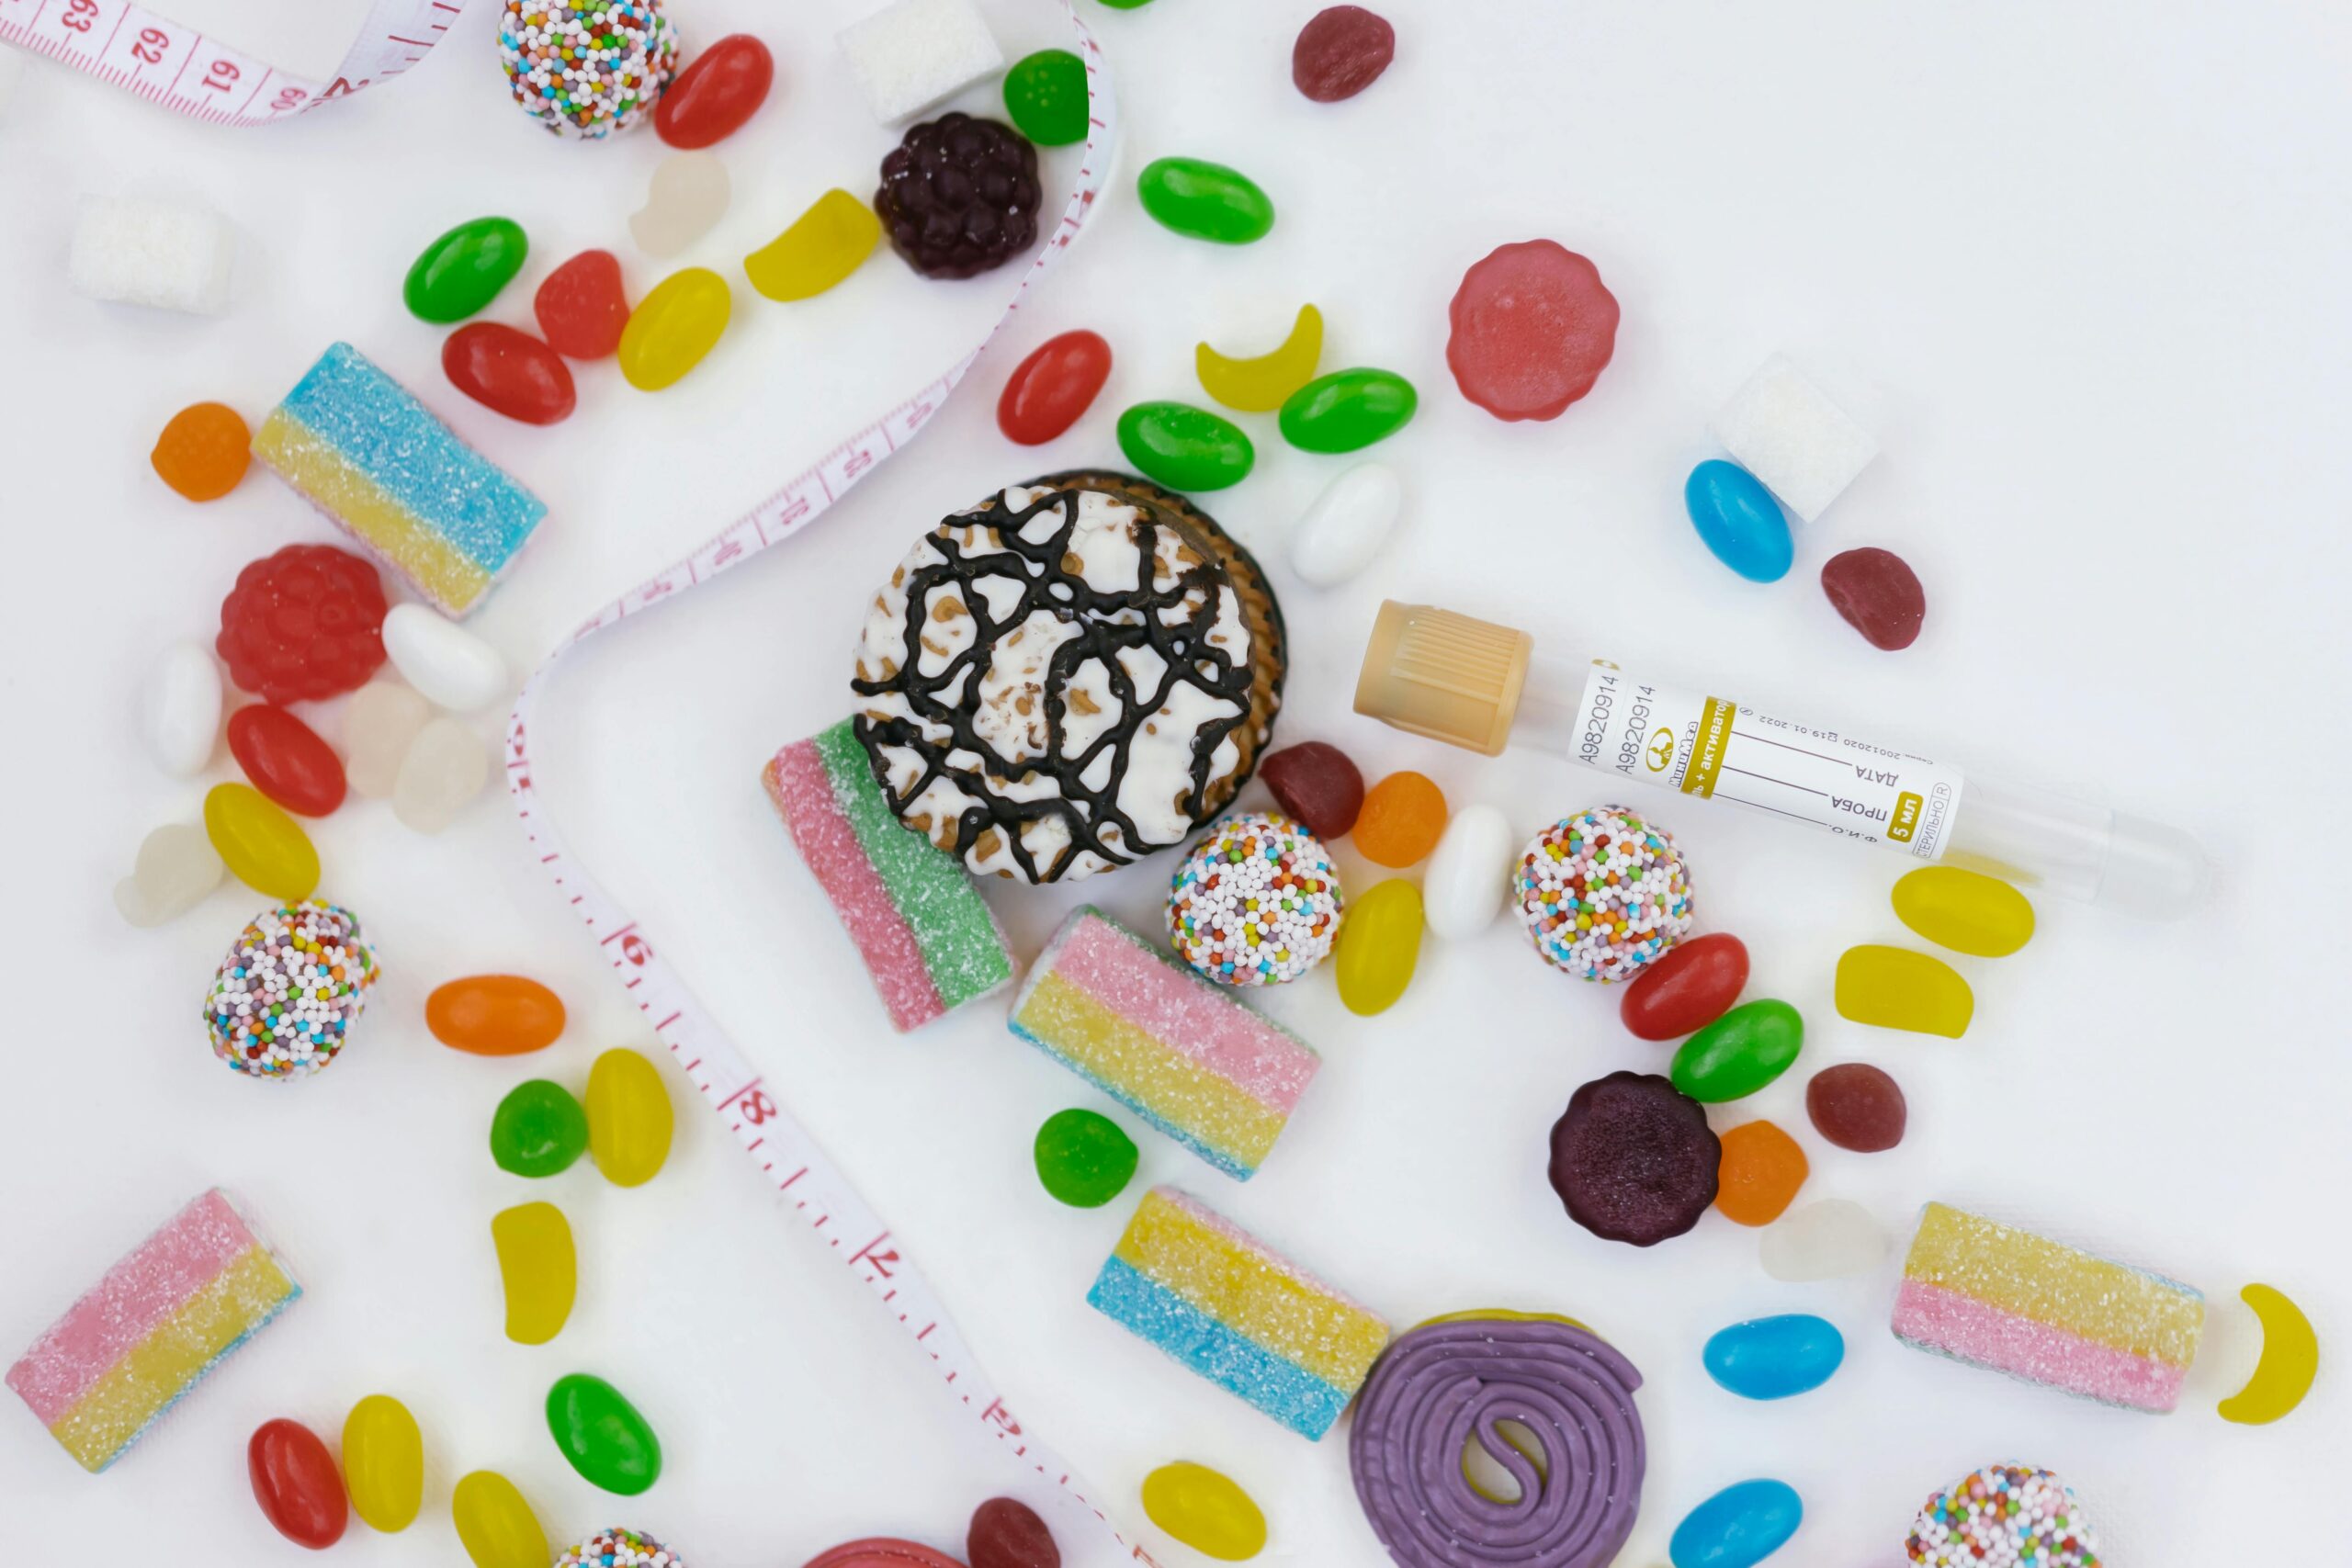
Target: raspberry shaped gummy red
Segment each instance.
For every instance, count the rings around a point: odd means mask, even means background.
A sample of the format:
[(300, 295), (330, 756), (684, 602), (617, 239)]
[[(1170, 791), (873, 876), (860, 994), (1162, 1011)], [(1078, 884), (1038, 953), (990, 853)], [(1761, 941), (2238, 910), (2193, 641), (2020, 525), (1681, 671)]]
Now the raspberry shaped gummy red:
[(921, 274), (936, 278), (966, 278), (1003, 265), (1034, 243), (1042, 195), (1035, 145), (1003, 122), (955, 113), (913, 127), (883, 162), (875, 207), (894, 248)]
[(294, 545), (245, 566), (221, 606), (221, 627), (215, 645), (235, 687), (276, 704), (324, 698), (359, 688), (386, 660), (380, 631), (388, 608), (376, 570), (365, 559), (328, 545)]

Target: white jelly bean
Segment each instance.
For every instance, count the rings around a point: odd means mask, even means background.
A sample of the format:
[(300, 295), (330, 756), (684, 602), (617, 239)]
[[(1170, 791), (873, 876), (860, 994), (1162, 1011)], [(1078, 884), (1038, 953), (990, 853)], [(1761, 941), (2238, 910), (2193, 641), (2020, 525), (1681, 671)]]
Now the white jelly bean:
[(437, 834), (452, 823), (463, 807), (481, 792), (489, 776), (490, 763), (486, 743), (475, 731), (458, 720), (446, 716), (434, 718), (420, 730), (400, 766), (392, 795), (393, 812), (403, 824), (419, 832)]
[(1294, 526), (1288, 538), (1288, 557), (1294, 571), (1307, 584), (1317, 587), (1337, 586), (1363, 571), (1384, 547), (1401, 512), (1403, 496), (1400, 480), (1393, 469), (1378, 462), (1364, 462), (1348, 469), (1331, 481)]
[(488, 706), (506, 693), (508, 681), (506, 667), (495, 649), (477, 636), (424, 605), (401, 604), (390, 610), (382, 625), (382, 640), (389, 659), (401, 676), (431, 703), (458, 713), (470, 713)]
[(1866, 1210), (1848, 1200), (1826, 1198), (1793, 1211), (1763, 1231), (1759, 1244), (1762, 1265), (1774, 1279), (1793, 1282), (1811, 1282), (1863, 1274), (1879, 1267), (1889, 1254), (1889, 1236)]
[(184, 778), (195, 776), (208, 765), (216, 747), (223, 705), (222, 682), (211, 651), (201, 643), (187, 639), (167, 647), (153, 667), (141, 694), (141, 723), (144, 742), (157, 764), (172, 776)]
[(1504, 813), (1490, 806), (1473, 805), (1461, 809), (1450, 819), (1427, 866), (1423, 885), (1424, 913), (1429, 930), (1442, 939), (1459, 942), (1485, 931), (1503, 907), (1519, 843)]
[(348, 788), (363, 798), (380, 799), (392, 795), (401, 762), (418, 734), (432, 716), (430, 705), (422, 694), (407, 686), (389, 682), (373, 682), (351, 696), (344, 714), (344, 750)]
[(114, 896), (119, 911), (133, 926), (149, 927), (165, 923), (192, 908), (220, 885), (226, 868), (203, 828), (191, 824), (168, 824), (151, 831), (138, 849), (133, 875), (117, 884)]

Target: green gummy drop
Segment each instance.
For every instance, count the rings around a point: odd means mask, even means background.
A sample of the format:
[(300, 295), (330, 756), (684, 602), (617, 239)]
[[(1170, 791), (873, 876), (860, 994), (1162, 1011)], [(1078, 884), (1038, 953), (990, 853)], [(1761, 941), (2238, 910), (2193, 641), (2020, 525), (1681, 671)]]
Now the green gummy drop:
[(1383, 440), (1410, 421), (1417, 410), (1418, 395), (1410, 381), (1392, 372), (1373, 367), (1340, 370), (1310, 381), (1283, 403), (1279, 415), (1280, 431), (1291, 445), (1306, 451), (1329, 454), (1351, 452)]
[(1784, 1073), (1801, 1051), (1804, 1031), (1802, 1017), (1792, 1006), (1776, 999), (1762, 999), (1736, 1007), (1685, 1042), (1674, 1056), (1669, 1076), (1675, 1088), (1701, 1103), (1721, 1103), (1754, 1094)]
[(1128, 10), (1140, 8), (1145, 5), (1149, 4), (1151, 0), (1099, 0), (1107, 8)]
[(490, 1134), (491, 1150), (496, 1165), (517, 1176), (535, 1179), (551, 1177), (570, 1168), (586, 1149), (589, 1133), (584, 1111), (575, 1096), (560, 1085), (546, 1079), (532, 1079), (517, 1086), (502, 1100), (494, 1113)]
[(1082, 60), (1070, 51), (1053, 49), (1034, 52), (1015, 63), (1004, 76), (1003, 97), (1009, 117), (1021, 132), (1040, 146), (1058, 146), (1077, 143), (1086, 137), (1090, 117), (1087, 79)]
[(504, 217), (487, 217), (462, 223), (440, 236), (425, 248), (407, 274), (402, 293), (408, 309), (421, 320), (437, 323), (458, 322), (484, 309), (521, 269), (528, 251), (527, 238), (519, 224)]
[(659, 1477), (662, 1466), (661, 1445), (650, 1424), (620, 1392), (603, 1379), (582, 1372), (559, 1378), (548, 1392), (546, 1412), (550, 1432), (560, 1451), (579, 1474), (595, 1487), (622, 1495), (637, 1495), (648, 1490)]
[(1138, 194), (1147, 212), (1164, 226), (1186, 236), (1224, 243), (1243, 244), (1261, 239), (1272, 230), (1275, 215), (1272, 201), (1255, 183), (1233, 168), (1199, 159), (1169, 157), (1150, 163), (1138, 176)]
[(1129, 462), (1146, 476), (1171, 489), (1191, 491), (1227, 488), (1248, 476), (1254, 463), (1254, 448), (1246, 434), (1229, 421), (1194, 406), (1172, 400), (1137, 403), (1122, 413), (1116, 429), (1119, 445)]
[(1057, 1113), (1041, 1125), (1035, 1140), (1034, 1156), (1039, 1179), (1050, 1196), (1071, 1208), (1097, 1208), (1111, 1201), (1127, 1186), (1137, 1168), (1140, 1154), (1135, 1142), (1112, 1120), (1093, 1111), (1072, 1109)]

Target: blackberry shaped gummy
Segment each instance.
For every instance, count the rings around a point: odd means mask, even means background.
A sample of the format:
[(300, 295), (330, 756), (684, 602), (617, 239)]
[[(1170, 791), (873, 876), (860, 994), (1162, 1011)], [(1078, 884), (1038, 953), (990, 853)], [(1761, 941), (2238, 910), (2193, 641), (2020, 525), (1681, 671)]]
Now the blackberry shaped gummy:
[(894, 248), (920, 273), (932, 277), (964, 278), (998, 267), (1027, 249), (1036, 236), (1041, 191), (1035, 149), (1028, 140), (1002, 122), (955, 112), (912, 128), (883, 162), (875, 207)]

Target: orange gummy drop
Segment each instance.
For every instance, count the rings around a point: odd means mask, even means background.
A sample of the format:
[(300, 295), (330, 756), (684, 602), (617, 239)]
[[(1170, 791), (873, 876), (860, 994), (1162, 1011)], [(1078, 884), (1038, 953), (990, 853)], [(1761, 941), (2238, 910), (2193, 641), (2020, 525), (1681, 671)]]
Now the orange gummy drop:
[(150, 456), (153, 468), (169, 487), (191, 502), (209, 502), (224, 496), (239, 483), (249, 466), (251, 432), (243, 417), (222, 403), (207, 401), (184, 408), (167, 423)]
[(1716, 1208), (1733, 1222), (1755, 1227), (1770, 1224), (1787, 1209), (1809, 1175), (1809, 1164), (1802, 1148), (1791, 1135), (1770, 1121), (1758, 1121), (1737, 1126), (1721, 1134), (1721, 1156)]
[(443, 984), (427, 996), (426, 1024), (436, 1039), (456, 1049), (481, 1055), (512, 1055), (536, 1051), (552, 1043), (563, 1031), (566, 1012), (560, 998), (549, 988), (526, 977), (509, 975), (473, 976)]
[(1418, 863), (1433, 851), (1448, 820), (1448, 804), (1436, 784), (1421, 773), (1408, 771), (1388, 775), (1366, 793), (1351, 831), (1356, 849), (1367, 859), (1382, 866), (1401, 870)]

